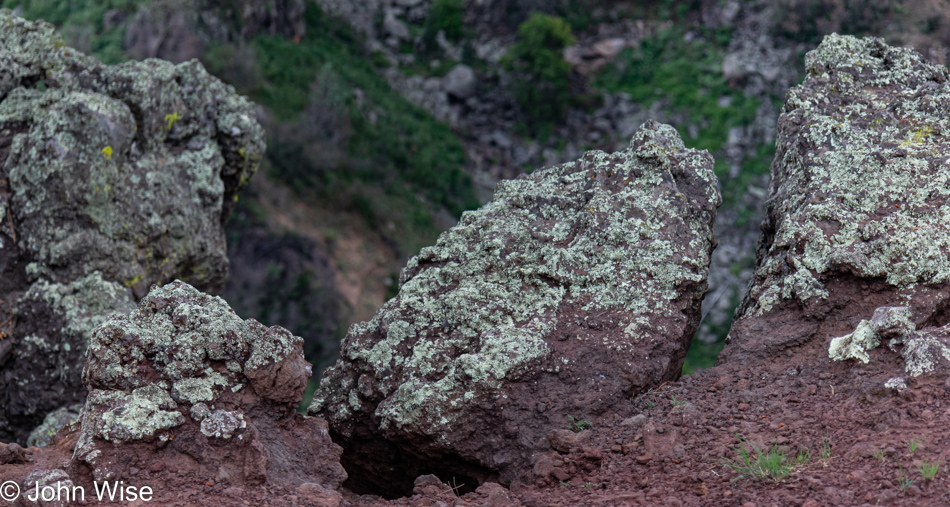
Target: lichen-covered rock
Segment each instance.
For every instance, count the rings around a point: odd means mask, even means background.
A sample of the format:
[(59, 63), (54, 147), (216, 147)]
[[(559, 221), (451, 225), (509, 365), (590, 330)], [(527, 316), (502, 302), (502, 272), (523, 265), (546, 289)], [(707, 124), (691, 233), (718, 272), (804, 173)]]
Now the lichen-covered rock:
[(79, 378), (80, 360), (91, 330), (113, 312), (127, 312), (152, 284), (182, 278), (204, 290), (220, 291), (228, 273), (223, 225), (237, 193), (253, 175), (264, 149), (263, 132), (253, 116), (252, 105), (193, 61), (178, 65), (156, 60), (107, 66), (66, 46), (50, 24), (29, 22), (0, 10), (0, 358), (0, 440), (23, 440), (50, 410), (81, 401), (84, 395)]
[(689, 342), (697, 327), (712, 245), (712, 225), (720, 199), (709, 154), (685, 148), (674, 128), (649, 121), (637, 132), (628, 150), (616, 153), (588, 152), (583, 159), (500, 183), (493, 200), (478, 211), (464, 213), (459, 224), (411, 259), (402, 274), (400, 291), (371, 321), (353, 326), (343, 343), (341, 360), (327, 371), (309, 411), (326, 418), (345, 449), (344, 465), (364, 483), (394, 494), (411, 492), (412, 479), (428, 469), (481, 481), (496, 478), (507, 484), (526, 469), (532, 451), (551, 429), (564, 427), (570, 415), (589, 418), (601, 415), (625, 397), (679, 376)]
[[(950, 73), (946, 67), (925, 62), (914, 50), (889, 47), (881, 39), (831, 35), (806, 56), (807, 75), (802, 85), (790, 90), (779, 124), (776, 156), (771, 168), (772, 186), (751, 289), (739, 308), (722, 361), (742, 361), (754, 357), (765, 357), (804, 343), (841, 358), (853, 357), (865, 362), (874, 358), (867, 353), (881, 342), (879, 334), (943, 326), (950, 321), (950, 171), (945, 154), (950, 150)], [(883, 307), (907, 307), (898, 312)]]
[[(74, 457), (88, 464), (97, 480), (117, 480), (146, 484), (164, 470), (198, 484), (210, 480), (238, 485), (269, 484), (295, 486), (316, 481), (333, 491), (347, 476), (338, 462), (342, 449), (331, 442), (325, 421), (296, 413), (312, 370), (302, 354), (302, 340), (281, 327), (266, 327), (256, 321), (240, 319), (221, 298), (203, 294), (184, 282), (176, 281), (164, 287), (155, 287), (128, 316), (113, 316), (95, 330), (88, 348), (83, 380), (90, 393), (82, 412), (81, 429)], [(137, 465), (141, 462), (152, 464), (146, 470)]]
[(53, 436), (64, 427), (68, 425), (79, 421), (82, 407), (82, 404), (63, 407), (47, 414), (42, 424), (33, 430), (27, 440), (27, 446), (43, 447), (48, 445)]
[(947, 367), (950, 363), (950, 325), (939, 327), (932, 326), (917, 330), (911, 320), (913, 315), (909, 307), (884, 307), (876, 309), (871, 320), (862, 320), (851, 334), (832, 339), (829, 348), (829, 357), (839, 362), (853, 358), (867, 364), (870, 359), (867, 351), (877, 348), (886, 339), (890, 338), (888, 345), (891, 350), (899, 350), (904, 359), (906, 374), (912, 377), (933, 372), (942, 364), (945, 371), (950, 371)]

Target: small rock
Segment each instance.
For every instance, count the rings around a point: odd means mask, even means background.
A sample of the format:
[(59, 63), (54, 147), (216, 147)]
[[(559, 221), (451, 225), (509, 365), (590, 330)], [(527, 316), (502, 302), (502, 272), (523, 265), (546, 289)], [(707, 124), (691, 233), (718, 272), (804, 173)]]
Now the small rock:
[(626, 419), (621, 422), (622, 426), (630, 427), (635, 430), (640, 428), (646, 424), (647, 420), (647, 416), (643, 414), (639, 414), (637, 415)]
[(452, 69), (442, 80), (442, 85), (448, 94), (458, 99), (463, 100), (467, 99), (475, 94), (477, 84), (475, 72), (468, 66), (463, 64), (459, 64)]
[(548, 432), (548, 439), (552, 448), (560, 452), (567, 453), (572, 449), (590, 441), (592, 434), (590, 430), (585, 430), (578, 433), (565, 429), (555, 429)]
[(405, 23), (396, 18), (394, 11), (389, 11), (384, 15), (383, 26), (384, 33), (385, 33), (400, 41), (408, 40), (410, 37), (409, 29)]
[(308, 504), (314, 504), (326, 507), (338, 507), (343, 502), (343, 496), (338, 492), (316, 483), (304, 483), (296, 488), (296, 494)]
[(15, 443), (5, 444), (0, 442), (0, 465), (5, 464), (17, 464), (26, 462), (26, 451), (19, 445)]

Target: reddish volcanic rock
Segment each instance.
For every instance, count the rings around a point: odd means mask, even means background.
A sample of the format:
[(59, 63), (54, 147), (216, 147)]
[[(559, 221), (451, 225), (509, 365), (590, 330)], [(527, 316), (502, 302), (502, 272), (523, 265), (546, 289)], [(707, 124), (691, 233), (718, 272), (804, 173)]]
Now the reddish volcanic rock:
[(369, 321), (353, 327), (343, 343), (341, 360), (327, 371), (310, 411), (328, 419), (335, 441), (344, 446), (344, 464), (353, 478), (352, 487), (391, 495), (408, 494), (415, 476), (434, 471), (447, 481), (456, 475), (471, 486), (493, 480), (508, 485), (531, 469), (535, 453), (549, 451), (548, 431), (567, 427), (571, 415), (580, 419), (602, 415), (623, 400), (678, 376), (698, 322), (712, 247), (712, 226), (720, 199), (709, 154), (686, 148), (673, 127), (648, 121), (636, 134), (628, 149), (614, 154), (592, 151), (579, 160), (500, 183), (493, 200), (478, 211), (464, 213), (459, 224), (411, 260), (402, 274), (400, 292)]
[(948, 68), (928, 63), (912, 49), (888, 47), (881, 39), (831, 35), (805, 58), (808, 74), (801, 86), (791, 89), (780, 120), (776, 156), (771, 168), (773, 181), (757, 259), (757, 268), (748, 294), (740, 306), (721, 361), (746, 364), (806, 344), (817, 353), (838, 360), (875, 361), (892, 352), (878, 344), (886, 343), (904, 357), (904, 370), (893, 374), (914, 376), (931, 371), (950, 360), (950, 331), (940, 328), (950, 323), (950, 173), (945, 156), (950, 149), (950, 89)]
[(347, 476), (338, 462), (341, 449), (330, 441), (325, 421), (295, 413), (311, 373), (302, 353), (302, 339), (277, 326), (268, 328), (251, 319), (243, 322), (222, 299), (204, 294), (180, 281), (152, 290), (131, 315), (111, 317), (93, 333), (82, 378), (90, 393), (83, 411), (75, 458), (89, 465), (96, 480), (123, 480), (133, 485), (165, 481), (171, 474), (180, 480), (241, 485), (267, 484), (293, 486), (315, 482), (334, 491)]

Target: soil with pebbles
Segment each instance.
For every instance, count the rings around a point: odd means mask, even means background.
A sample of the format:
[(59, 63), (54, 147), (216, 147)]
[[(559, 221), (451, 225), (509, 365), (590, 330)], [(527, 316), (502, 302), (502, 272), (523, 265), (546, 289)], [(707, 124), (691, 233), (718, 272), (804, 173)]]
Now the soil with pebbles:
[[(237, 488), (198, 477), (176, 477), (166, 490), (156, 489), (155, 505), (194, 505), (214, 502), (220, 505), (507, 506), (649, 505), (690, 506), (722, 505), (753, 506), (946, 505), (950, 498), (950, 425), (950, 386), (945, 376), (925, 376), (908, 379), (906, 390), (886, 389), (883, 384), (903, 368), (902, 360), (885, 346), (871, 351), (871, 363), (831, 362), (822, 343), (814, 343), (754, 364), (724, 364), (664, 385), (633, 400), (619, 400), (617, 412), (639, 411), (633, 418), (610, 415), (591, 421), (593, 427), (570, 438), (564, 434), (570, 415), (583, 419), (583, 414), (565, 414), (564, 428), (552, 428), (551, 440), (558, 448), (537, 461), (532, 483), (512, 490), (489, 482), (470, 492), (471, 485), (444, 483), (432, 476), (418, 478), (412, 496), (393, 500), (343, 493), (342, 499), (310, 487), (258, 487)], [(0, 479), (25, 476), (23, 471), (55, 468), (70, 461), (71, 446), (68, 429), (48, 447), (26, 449), (18, 461), (6, 447), (0, 450)], [(741, 445), (766, 449), (775, 446), (786, 450), (791, 467), (788, 477), (776, 481), (742, 477), (725, 462), (740, 459), (737, 450)], [(934, 479), (923, 479), (920, 467), (935, 463), (940, 465)], [(796, 463), (800, 450), (809, 453), (806, 463)]]
[[(489, 499), (484, 485), (479, 491), (456, 497), (451, 492), (417, 487), (414, 497), (388, 502), (392, 505), (522, 505), (529, 506), (634, 505), (698, 506), (715, 505), (757, 506), (946, 505), (950, 499), (950, 475), (946, 465), (950, 459), (950, 384), (945, 377), (926, 376), (908, 380), (906, 390), (886, 389), (883, 384), (902, 368), (902, 361), (885, 347), (872, 351), (870, 364), (831, 362), (820, 346), (812, 346), (753, 365), (724, 364), (662, 386), (632, 401), (640, 415), (625, 419), (610, 416), (596, 420), (577, 446), (561, 453), (543, 470), (533, 485), (507, 493), (507, 500)], [(743, 477), (726, 463), (740, 461), (738, 447), (768, 449), (775, 446), (787, 452), (790, 474), (779, 481)], [(922, 477), (921, 466), (939, 464), (937, 474), (929, 480)], [(383, 504), (365, 498), (356, 505)], [(808, 458), (799, 463), (797, 457), (806, 453)]]

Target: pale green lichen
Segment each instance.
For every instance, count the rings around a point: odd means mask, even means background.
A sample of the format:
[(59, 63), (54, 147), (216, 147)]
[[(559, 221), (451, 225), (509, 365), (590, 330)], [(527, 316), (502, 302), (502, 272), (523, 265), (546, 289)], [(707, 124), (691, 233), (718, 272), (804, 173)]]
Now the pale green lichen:
[(56, 433), (65, 426), (79, 421), (82, 407), (82, 404), (63, 407), (47, 414), (42, 424), (32, 431), (27, 441), (27, 446), (45, 447)]
[(228, 379), (223, 375), (214, 371), (209, 369), (205, 371), (205, 376), (198, 378), (193, 377), (176, 380), (172, 385), (172, 396), (192, 404), (203, 402), (212, 402), (216, 397), (215, 388), (230, 388)]
[(243, 413), (235, 411), (215, 410), (201, 419), (200, 431), (206, 436), (215, 438), (230, 439), (234, 433), (241, 429), (246, 428), (247, 425)]
[(869, 362), (867, 351), (878, 347), (883, 339), (890, 338), (889, 348), (896, 351), (899, 347), (905, 362), (905, 371), (909, 376), (914, 377), (933, 372), (942, 361), (950, 362), (950, 348), (947, 344), (950, 331), (947, 327), (916, 330), (909, 307), (881, 307), (876, 310), (871, 320), (862, 320), (853, 333), (832, 340), (828, 355), (834, 360), (857, 359), (865, 363)]
[[(115, 473), (115, 455), (124, 452), (121, 446), (101, 446), (101, 440), (115, 443), (139, 441), (170, 441), (180, 434), (179, 425), (188, 423), (210, 438), (244, 440), (243, 429), (248, 426), (245, 413), (278, 408), (289, 412), (296, 406), (309, 378), (302, 352), (302, 340), (280, 327), (268, 328), (251, 319), (244, 321), (220, 298), (202, 293), (184, 282), (176, 281), (162, 287), (155, 286), (136, 309), (125, 315), (111, 317), (96, 329), (88, 346), (82, 381), (91, 390), (84, 411), (75, 457), (91, 465), (95, 478), (104, 479)], [(250, 382), (253, 391), (241, 390)]]
[(941, 360), (950, 361), (950, 348), (943, 342), (932, 336), (922, 335), (906, 341), (904, 345), (905, 370), (910, 376), (915, 377), (927, 373), (933, 372)]
[(496, 396), (501, 385), (539, 367), (551, 354), (550, 340), (564, 305), (571, 304), (582, 320), (594, 312), (616, 312), (611, 325), (626, 330), (606, 345), (620, 357), (649, 359), (655, 353), (650, 333), (674, 333), (649, 327), (657, 315), (683, 320), (671, 303), (683, 297), (683, 286), (704, 290), (711, 243), (711, 222), (720, 200), (709, 154), (686, 149), (673, 127), (650, 122), (638, 131), (629, 149), (614, 154), (592, 151), (576, 162), (537, 171), (530, 176), (499, 183), (493, 200), (477, 211), (465, 212), (456, 226), (442, 234), (435, 246), (424, 248), (404, 269), (398, 297), (386, 303), (371, 321), (354, 325), (343, 344), (341, 363), (327, 371), (309, 412), (324, 415), (344, 434), (349, 426), (344, 421), (356, 412), (371, 410), (382, 428), (394, 431), (410, 426), (437, 437), (451, 427), (459, 412), (482, 396)]
[(178, 407), (166, 391), (154, 385), (150, 385), (132, 391), (131, 395), (119, 392), (95, 390), (90, 393), (90, 403), (110, 407), (101, 412), (101, 419), (98, 423), (95, 435), (107, 441), (116, 442), (127, 442), (135, 440), (148, 440), (161, 431), (170, 429), (185, 423), (184, 415), (175, 410)]
[[(12, 195), (2, 203), (1, 219), (15, 218), (16, 245), (3, 241), (3, 257), (22, 257), (31, 287), (16, 310), (37, 324), (28, 331), (15, 330), (17, 340), (28, 334), (38, 338), (16, 349), (14, 362), (4, 367), (13, 373), (0, 381), (0, 390), (30, 402), (10, 407), (2, 416), (27, 421), (72, 401), (82, 394), (79, 372), (84, 347), (93, 328), (113, 311), (126, 312), (134, 298), (143, 297), (149, 286), (187, 276), (189, 281), (206, 290), (223, 289), (228, 261), (222, 224), (235, 196), (255, 172), (264, 150), (263, 129), (256, 123), (252, 104), (205, 70), (196, 60), (176, 65), (155, 59), (107, 66), (67, 46), (49, 23), (25, 21), (2, 9), (0, 25), (0, 129), (13, 135), (3, 172)], [(87, 284), (91, 295), (101, 288), (106, 307), (88, 299), (76, 284)], [(43, 322), (56, 323), (60, 314), (67, 324), (61, 329), (45, 329)], [(11, 438), (6, 421), (0, 421), (0, 437)]]
[(870, 320), (862, 320), (858, 325), (853, 333), (833, 339), (830, 344), (829, 353), (830, 358), (837, 361), (849, 359), (856, 359), (865, 363), (869, 363), (869, 357), (867, 351), (875, 348), (880, 345), (880, 339)]
[[(746, 314), (761, 316), (786, 299), (806, 304), (829, 297), (825, 283), (830, 272), (849, 272), (860, 278), (880, 278), (906, 295), (922, 284), (950, 283), (950, 171), (945, 170), (944, 154), (950, 149), (950, 89), (944, 83), (950, 75), (945, 67), (928, 64), (914, 50), (888, 47), (880, 39), (831, 35), (805, 57), (809, 73), (803, 85), (790, 90), (783, 117), (782, 136), (778, 139), (779, 158), (773, 166), (773, 237), (751, 289)], [(842, 347), (839, 352), (851, 357)]]

